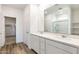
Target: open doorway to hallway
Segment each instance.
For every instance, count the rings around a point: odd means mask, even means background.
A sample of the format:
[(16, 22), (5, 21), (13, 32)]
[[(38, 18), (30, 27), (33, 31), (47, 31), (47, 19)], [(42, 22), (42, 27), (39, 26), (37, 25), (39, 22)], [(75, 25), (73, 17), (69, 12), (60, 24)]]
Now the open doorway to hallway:
[(6, 15), (5, 20), (5, 45), (7, 45), (11, 44), (16, 43), (16, 18), (12, 17), (7, 17)]

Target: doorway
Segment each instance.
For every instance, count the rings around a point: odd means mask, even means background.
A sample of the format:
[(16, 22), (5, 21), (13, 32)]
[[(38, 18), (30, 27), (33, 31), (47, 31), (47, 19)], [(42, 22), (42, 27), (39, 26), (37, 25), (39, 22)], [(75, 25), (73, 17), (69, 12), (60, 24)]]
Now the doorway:
[(5, 45), (13, 44), (16, 43), (16, 18), (12, 17), (5, 17)]

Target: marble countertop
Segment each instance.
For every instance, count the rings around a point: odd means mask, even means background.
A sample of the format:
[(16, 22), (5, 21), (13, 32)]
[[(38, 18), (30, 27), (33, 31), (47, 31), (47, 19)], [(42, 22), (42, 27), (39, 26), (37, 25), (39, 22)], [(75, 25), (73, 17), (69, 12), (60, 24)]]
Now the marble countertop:
[(38, 33), (31, 33), (31, 34), (39, 36), (44, 38), (48, 38), (47, 39), (59, 42), (70, 45), (76, 47), (78, 47), (79, 49), (79, 37), (78, 36), (68, 35), (66, 37), (62, 37), (62, 34), (50, 33), (46, 32), (42, 33), (36, 32)]

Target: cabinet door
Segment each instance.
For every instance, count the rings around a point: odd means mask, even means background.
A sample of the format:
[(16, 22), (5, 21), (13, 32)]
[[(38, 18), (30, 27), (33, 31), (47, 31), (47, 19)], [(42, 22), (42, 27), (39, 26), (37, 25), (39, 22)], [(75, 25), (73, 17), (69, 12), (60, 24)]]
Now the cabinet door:
[[(69, 45), (64, 44), (57, 42), (49, 40), (46, 40), (46, 47), (49, 45), (53, 47), (53, 46), (58, 48), (59, 49), (60, 49), (67, 52), (71, 54), (73, 54), (77, 53), (77, 48), (73, 47)], [(56, 51), (56, 50), (55, 49), (55, 51)]]
[(31, 35), (31, 48), (34, 49), (38, 54), (39, 52), (39, 37), (34, 35)]
[(46, 45), (46, 54), (68, 54), (68, 52), (66, 52), (54, 46), (47, 44)]
[(39, 52), (39, 39), (36, 35), (34, 41), (34, 49), (38, 54)]
[(45, 39), (43, 38), (38, 37), (40, 38), (40, 54), (45, 54)]

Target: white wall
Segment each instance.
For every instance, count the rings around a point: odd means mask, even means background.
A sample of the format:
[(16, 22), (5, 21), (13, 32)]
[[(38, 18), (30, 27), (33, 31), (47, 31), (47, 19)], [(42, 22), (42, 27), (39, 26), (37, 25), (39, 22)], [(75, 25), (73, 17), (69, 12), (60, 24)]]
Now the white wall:
[(31, 33), (36, 32), (43, 32), (44, 30), (44, 10), (42, 10), (39, 4), (34, 4), (36, 5), (30, 5), (30, 19), (31, 21), (30, 26), (31, 24), (30, 31)]
[(72, 14), (73, 18), (72, 16), (72, 22), (79, 22), (79, 8), (74, 8), (70, 9), (72, 10)]
[(30, 31), (31, 33), (38, 32), (38, 18), (39, 20), (38, 16), (40, 16), (38, 14), (39, 10), (38, 12), (39, 8), (38, 5), (30, 5)]
[(4, 25), (5, 27), (4, 22), (4, 20), (2, 12), (2, 5), (0, 5), (0, 47), (4, 45), (5, 39), (5, 32), (4, 34), (5, 30), (3, 29), (5, 29)]
[(79, 34), (79, 29), (76, 28), (79, 28), (79, 23), (78, 25), (79, 21), (79, 8), (72, 8), (71, 11), (72, 15), (71, 22), (72, 22), (71, 27), (71, 31), (72, 29), (71, 34)]
[(41, 8), (41, 5), (39, 5), (39, 10), (38, 8), (39, 12), (38, 10), (39, 14), (38, 26), (38, 31), (40, 32), (44, 32), (44, 9)]
[(22, 22), (23, 18), (23, 10), (17, 9), (10, 7), (6, 6), (2, 6), (2, 8), (3, 16), (14, 17), (16, 18), (16, 43), (23, 42), (23, 20)]

